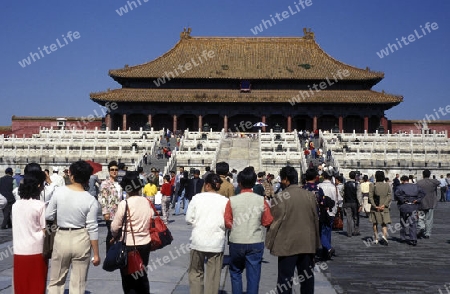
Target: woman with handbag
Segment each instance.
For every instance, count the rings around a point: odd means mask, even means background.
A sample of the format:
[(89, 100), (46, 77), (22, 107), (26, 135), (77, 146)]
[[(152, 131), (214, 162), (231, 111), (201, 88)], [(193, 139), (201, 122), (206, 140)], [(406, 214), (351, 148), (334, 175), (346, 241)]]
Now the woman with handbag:
[(44, 188), (45, 174), (43, 171), (36, 171), (25, 174), (18, 191), (20, 198), (12, 207), (12, 211), (14, 258), (13, 281), (14, 293), (18, 294), (39, 293), (45, 293), (45, 289), (47, 273), (47, 262), (43, 255), (43, 248), (45, 229), (45, 204), (39, 200), (39, 195)]
[(91, 257), (91, 248), (93, 252), (92, 264), (97, 267), (100, 263), (98, 243), (98, 225), (97, 221), (98, 207), (98, 201), (90, 194), (85, 189), (85, 188), (94, 169), (85, 161), (78, 161), (71, 164), (69, 169), (71, 184), (66, 186), (57, 188), (54, 193), (48, 205), (46, 212), (46, 220), (54, 220), (57, 214), (58, 220), (58, 228), (55, 236), (51, 261), (50, 277), (48, 287), (48, 294), (60, 294), (64, 293), (66, 278), (71, 267), (71, 274), (69, 288), (69, 293), (85, 293), (87, 274)]
[[(127, 191), (127, 199), (120, 202), (117, 208), (116, 213), (111, 225), (111, 231), (115, 240), (122, 235), (121, 228), (126, 225), (122, 223), (125, 215), (127, 220), (125, 236), (128, 255), (128, 264), (126, 268), (121, 269), (122, 287), (125, 294), (131, 293), (148, 294), (151, 292), (146, 269), (149, 261), (150, 249), (150, 224), (154, 213), (147, 198), (141, 196), (141, 189), (143, 185), (138, 172), (127, 172), (120, 184), (124, 191)], [(128, 267), (134, 265), (132, 262), (137, 254), (134, 254), (137, 250), (144, 266), (139, 275), (129, 271)], [(131, 259), (130, 252), (134, 253), (133, 254), (133, 260)]]
[[(392, 199), (392, 194), (390, 184), (385, 182), (385, 175), (383, 171), (377, 171), (375, 174), (376, 184), (370, 189), (369, 196), (369, 202), (371, 203), (372, 207), (370, 215), (370, 220), (373, 225), (374, 237), (374, 241), (377, 245), (378, 242), (383, 245), (388, 245), (387, 236), (387, 224), (391, 223), (390, 213), (389, 209)], [(382, 238), (378, 241), (378, 224), (381, 224), (382, 228)]]

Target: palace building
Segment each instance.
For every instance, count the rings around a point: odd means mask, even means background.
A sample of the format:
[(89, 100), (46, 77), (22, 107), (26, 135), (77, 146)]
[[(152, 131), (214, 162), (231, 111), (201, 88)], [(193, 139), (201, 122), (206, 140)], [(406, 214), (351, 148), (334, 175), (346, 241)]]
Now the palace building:
[(254, 123), (262, 122), (272, 128), (277, 124), (287, 131), (317, 129), (350, 132), (374, 132), (380, 129), (391, 130), (384, 112), (403, 101), (403, 97), (375, 91), (371, 88), (384, 78), (384, 73), (353, 67), (331, 57), (316, 43), (314, 33), (304, 28), (304, 37), (192, 37), (190, 29), (184, 29), (176, 46), (152, 61), (139, 65), (110, 70), (109, 75), (120, 84), (121, 88), (98, 93), (90, 93), (90, 99), (103, 106), (115, 102), (119, 107), (109, 110), (105, 118), (105, 124), (109, 129), (137, 130), (142, 127), (198, 130), (207, 125), (214, 131), (222, 130), (243, 131), (243, 126), (248, 126), (250, 132)]

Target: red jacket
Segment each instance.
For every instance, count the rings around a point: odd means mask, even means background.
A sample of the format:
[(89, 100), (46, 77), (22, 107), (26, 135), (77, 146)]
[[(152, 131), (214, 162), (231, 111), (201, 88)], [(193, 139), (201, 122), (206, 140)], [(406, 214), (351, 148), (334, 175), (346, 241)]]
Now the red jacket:
[(167, 182), (168, 183), (164, 183), (161, 188), (160, 191), (161, 192), (163, 196), (171, 196), (172, 192), (171, 184)]

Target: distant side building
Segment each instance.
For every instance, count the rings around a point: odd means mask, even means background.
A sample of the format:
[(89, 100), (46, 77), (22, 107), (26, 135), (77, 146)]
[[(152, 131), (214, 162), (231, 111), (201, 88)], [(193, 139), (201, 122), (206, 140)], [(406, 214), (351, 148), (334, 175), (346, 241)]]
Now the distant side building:
[(17, 116), (13, 116), (12, 121), (10, 134), (14, 134), (18, 137), (31, 137), (32, 134), (38, 134), (41, 128), (66, 129), (76, 129), (80, 130), (85, 129), (93, 129), (97, 128), (100, 129), (102, 124), (102, 118), (93, 118), (88, 120), (84, 118), (70, 117), (47, 117)]

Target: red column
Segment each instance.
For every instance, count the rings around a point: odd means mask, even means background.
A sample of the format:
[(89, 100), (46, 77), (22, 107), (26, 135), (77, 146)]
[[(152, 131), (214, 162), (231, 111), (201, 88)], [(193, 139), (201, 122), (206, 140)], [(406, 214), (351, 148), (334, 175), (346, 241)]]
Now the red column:
[(314, 116), (313, 119), (313, 130), (314, 132), (317, 128), (317, 116)]
[(152, 116), (150, 113), (148, 116), (148, 123), (151, 127), (152, 125)]
[(108, 129), (109, 130), (111, 130), (111, 124), (112, 126), (111, 118), (110, 114), (107, 114), (105, 118), (105, 122), (106, 126)]
[(369, 132), (368, 128), (369, 124), (369, 119), (366, 115), (364, 118), (364, 130), (368, 132)]
[(202, 129), (202, 115), (199, 115), (198, 120), (198, 127), (201, 131)]
[(339, 132), (342, 132), (343, 130), (343, 117), (341, 116), (339, 116)]
[(228, 129), (228, 119), (227, 115), (224, 115), (224, 127), (226, 133)]
[(127, 114), (123, 114), (123, 122), (122, 129), (123, 131), (127, 130)]
[(387, 134), (388, 128), (388, 121), (386, 117), (382, 117), (380, 121), (380, 124), (384, 127), (385, 131), (386, 135)]
[(287, 132), (291, 132), (292, 130), (292, 119), (290, 115), (288, 115), (287, 120)]
[(175, 132), (177, 129), (177, 115), (174, 114), (173, 117), (173, 130), (171, 131)]
[[(262, 121), (265, 125), (266, 123), (266, 116), (263, 115), (261, 118), (261, 123)], [(264, 132), (266, 131), (266, 127), (263, 126), (261, 130)]]

